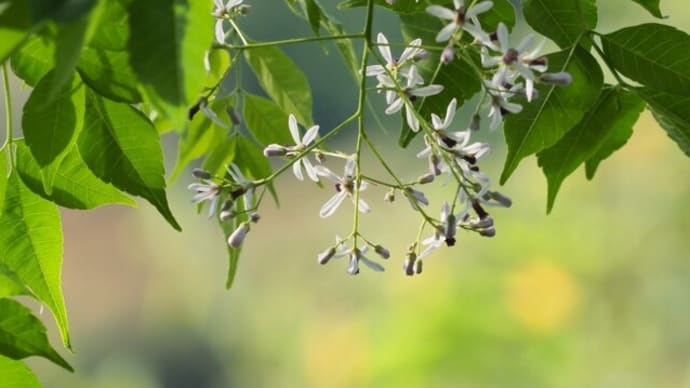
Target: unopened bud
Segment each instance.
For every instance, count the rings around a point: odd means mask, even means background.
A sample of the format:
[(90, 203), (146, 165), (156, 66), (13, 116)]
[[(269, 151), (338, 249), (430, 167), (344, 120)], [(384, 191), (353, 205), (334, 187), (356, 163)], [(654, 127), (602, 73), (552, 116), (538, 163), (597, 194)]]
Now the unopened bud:
[(211, 179), (212, 176), (210, 172), (201, 169), (195, 168), (192, 173), (193, 177), (199, 179), (207, 179), (205, 180)]
[(455, 56), (455, 52), (453, 47), (452, 46), (448, 46), (443, 49), (443, 50), (440, 57), (440, 61), (445, 65), (446, 65), (450, 64), (453, 60)]
[(387, 202), (391, 203), (395, 201), (395, 192), (396, 191), (392, 190), (386, 193), (384, 197), (384, 201)]
[(323, 252), (318, 255), (318, 263), (322, 265), (326, 264), (335, 254), (336, 251), (334, 247), (332, 247), (327, 250)]
[(378, 255), (384, 259), (388, 259), (390, 257), (390, 253), (389, 250), (384, 247), (380, 245), (376, 245), (374, 248), (374, 250)]
[(220, 221), (224, 222), (235, 217), (236, 213), (232, 210), (231, 209), (229, 210), (223, 210), (219, 213), (219, 217)]
[(440, 162), (439, 157), (435, 154), (431, 154), (429, 157), (429, 169), (430, 173), (432, 173), (437, 176), (441, 175)]
[(493, 237), (496, 235), (496, 231), (494, 227), (490, 227), (488, 228), (479, 230), (479, 234), (482, 236), (487, 237)]
[(269, 157), (275, 157), (282, 156), (286, 155), (287, 151), (287, 149), (283, 146), (276, 144), (271, 144), (264, 148), (263, 152), (264, 156)]
[(423, 184), (427, 184), (433, 182), (434, 179), (436, 175), (435, 174), (430, 172), (423, 175), (418, 178), (418, 183)]
[(427, 59), (429, 57), (429, 53), (427, 50), (421, 49), (420, 49), (414, 57), (413, 59), (416, 61), (423, 60)]
[(567, 72), (559, 72), (555, 73), (546, 73), (541, 75), (539, 79), (544, 83), (562, 86), (566, 86), (572, 83), (572, 75)]
[(247, 222), (243, 222), (240, 226), (236, 228), (230, 236), (229, 236), (227, 241), (230, 247), (235, 248), (239, 248), (242, 244), (246, 236), (250, 229), (250, 224)]
[(250, 221), (257, 224), (261, 217), (260, 216), (258, 213), (251, 213), (249, 217)]
[(414, 270), (417, 257), (415, 253), (413, 252), (408, 252), (404, 261), (403, 268), (407, 276), (413, 276), (415, 272)]
[(405, 189), (410, 196), (412, 197), (410, 198), (408, 197), (411, 203), (412, 207), (416, 210), (415, 204), (413, 200), (418, 203), (420, 203), (426, 206), (430, 205), (428, 200), (425, 196), (423, 192), (414, 189), (410, 187), (408, 187)]
[(492, 228), (494, 225), (494, 221), (492, 217), (491, 216), (487, 216), (487, 217), (480, 219), (475, 222), (472, 223), (471, 227), (475, 229), (483, 229)]
[(326, 161), (326, 157), (320, 150), (316, 150), (315, 153), (315, 157), (317, 161), (321, 164), (322, 164)]
[(359, 252), (360, 251), (356, 250), (350, 256), (350, 263), (347, 270), (348, 274), (352, 275), (356, 275), (359, 274), (359, 262), (358, 255), (359, 257)]
[(496, 201), (500, 206), (505, 207), (507, 208), (512, 206), (512, 200), (508, 197), (498, 192), (492, 191), (488, 191), (484, 196), (485, 199), (488, 199)]
[(414, 265), (414, 270), (415, 274), (421, 274), (423, 270), (423, 260), (417, 260)]

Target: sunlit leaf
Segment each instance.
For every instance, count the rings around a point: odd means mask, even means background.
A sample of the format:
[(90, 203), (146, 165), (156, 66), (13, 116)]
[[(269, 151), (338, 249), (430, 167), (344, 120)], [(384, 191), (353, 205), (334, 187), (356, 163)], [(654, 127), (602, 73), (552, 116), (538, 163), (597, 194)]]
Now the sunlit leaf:
[(34, 158), (41, 168), (43, 177), (43, 185), (47, 193), (51, 192), (56, 173), (62, 160), (76, 142), (77, 137), (83, 126), (84, 118), (85, 94), (81, 79), (73, 74), (70, 81), (62, 86), (56, 96), (52, 96), (54, 73), (51, 71), (42, 78), (33, 90), (23, 109), (22, 122), (22, 127), (26, 142)]
[(2, 205), (2, 213), (0, 220), (0, 254), (0, 260), (17, 275), (54, 314), (64, 345), (70, 347), (67, 317), (61, 287), (62, 247), (62, 228), (58, 211), (56, 205), (43, 199), (25, 186), (14, 171), (8, 181), (5, 199)]
[(686, 33), (670, 26), (655, 24), (645, 24), (622, 29), (607, 35), (602, 35), (601, 38), (608, 61), (623, 75), (644, 85), (659, 91), (684, 95), (690, 90), (690, 36)]
[(35, 21), (32, 17), (31, 10), (29, 6), (30, 0), (12, 0), (0, 14), (0, 63), (4, 62), (21, 43), (23, 43), (28, 36), (33, 31)]
[(261, 86), (267, 93), (285, 113), (294, 114), (299, 122), (305, 125), (313, 124), (312, 113), (312, 101), (311, 90), (307, 79), (301, 69), (286, 55), (278, 47), (260, 47), (245, 51), (245, 57), (257, 78)]
[(0, 375), (2, 378), (0, 381), (0, 388), (14, 388), (18, 387), (27, 388), (41, 388), (41, 384), (35, 374), (31, 370), (31, 369), (22, 362), (5, 357), (0, 354)]
[(54, 61), (55, 49), (54, 39), (51, 35), (47, 34), (35, 35), (28, 39), (22, 47), (13, 53), (11, 60), (11, 66), (14, 73), (30, 86), (35, 86), (55, 65)]
[(131, 34), (129, 45), (132, 66), (145, 90), (147, 99), (173, 120), (178, 130), (186, 126), (186, 112), (197, 101), (205, 83), (204, 54), (209, 47), (213, 38), (213, 24), (210, 15), (212, 4), (202, 1), (166, 0), (149, 0), (147, 1), (132, 1), (129, 10), (129, 23)]
[(628, 92), (616, 87), (607, 87), (602, 92), (599, 99), (585, 115), (579, 123), (554, 145), (538, 153), (538, 162), (547, 178), (548, 186), (547, 213), (551, 211), (562, 182), (584, 162), (592, 157), (604, 145), (612, 134), (622, 132), (632, 132), (632, 128), (644, 108), (644, 101), (632, 92)]
[(658, 18), (663, 18), (663, 16), (660, 9), (660, 0), (631, 0), (639, 4), (652, 14), (654, 16)]
[(690, 96), (686, 93), (679, 95), (671, 94), (654, 90), (650, 88), (640, 88), (636, 90), (640, 95), (648, 103), (655, 118), (667, 133), (678, 145), (685, 154), (690, 156)]
[(288, 115), (270, 100), (252, 94), (246, 93), (244, 103), (244, 112), (243, 116), (247, 126), (256, 139), (265, 146), (272, 143), (284, 145), (294, 143), (288, 131)]
[(2, 262), (0, 262), (0, 299), (18, 295), (32, 295), (31, 291), (28, 289), (14, 271), (13, 271)]
[(234, 161), (237, 141), (237, 136), (233, 136), (222, 140), (222, 141), (217, 144), (213, 148), (207, 155), (202, 165), (204, 170), (209, 171), (212, 175), (221, 177), (226, 175), (225, 168)]
[(31, 356), (39, 356), (44, 357), (70, 371), (73, 371), (72, 367), (52, 348), (47, 337), (46, 329), (42, 322), (36, 317), (32, 315), (31, 311), (18, 302), (11, 299), (0, 299), (0, 354), (4, 355), (13, 359), (18, 360)]
[(523, 111), (517, 114), (507, 116), (504, 129), (505, 137), (508, 148), (508, 153), (500, 180), (501, 184), (505, 183), (517, 167), (521, 160), (530, 155), (553, 145), (579, 122), (592, 105), (596, 102), (603, 84), (603, 75), (599, 66), (595, 59), (583, 49), (575, 47), (574, 49), (562, 51), (549, 55), (549, 71), (555, 72), (566, 71), (572, 74), (573, 82), (566, 87), (538, 85), (539, 98), (525, 105)]
[(597, 9), (595, 0), (524, 0), (523, 5), (525, 19), (530, 26), (540, 33), (551, 39), (562, 48), (567, 48), (578, 42), (582, 34), (595, 28), (597, 24)]
[(44, 198), (54, 202), (60, 206), (75, 209), (90, 209), (109, 204), (123, 204), (136, 207), (136, 202), (128, 196), (111, 185), (104, 182), (94, 175), (83, 160), (79, 151), (78, 147), (74, 147), (66, 154), (59, 167), (53, 185), (52, 194), (47, 194), (43, 188), (40, 167), (22, 142), (16, 142), (17, 171), (25, 185)]
[(171, 212), (166, 198), (163, 160), (160, 142), (156, 128), (143, 114), (129, 105), (104, 99), (91, 92), (87, 95), (86, 125), (78, 140), (79, 150), (84, 160), (94, 174), (104, 181), (112, 184), (119, 189), (144, 198), (154, 205), (167, 221), (177, 230), (181, 229)]

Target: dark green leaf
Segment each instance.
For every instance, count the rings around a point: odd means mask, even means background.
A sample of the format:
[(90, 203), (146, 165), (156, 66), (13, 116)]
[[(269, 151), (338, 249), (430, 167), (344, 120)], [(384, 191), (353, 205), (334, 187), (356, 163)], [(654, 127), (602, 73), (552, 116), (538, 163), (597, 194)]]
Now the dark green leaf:
[(690, 90), (690, 36), (684, 32), (669, 26), (657, 24), (645, 24), (626, 28), (601, 37), (603, 48), (610, 63), (621, 73), (627, 77), (644, 85), (659, 91), (684, 95)]
[(60, 26), (57, 34), (55, 46), (55, 67), (53, 71), (51, 97), (59, 94), (63, 86), (69, 82), (78, 63), (82, 48), (86, 41), (87, 30), (89, 26), (89, 18), (86, 14), (84, 17), (72, 23)]
[[(385, 0), (374, 0), (375, 5), (392, 10), (399, 14), (405, 14), (416, 13), (422, 11), (426, 8), (426, 4), (424, 2), (420, 2), (413, 0), (402, 0), (396, 1), (391, 5)], [(358, 7), (366, 7), (368, 3), (368, 0), (345, 0), (338, 4), (338, 9), (346, 9)]]
[(314, 34), (318, 36), (320, 35), (321, 15), (322, 15), (320, 7), (316, 2), (316, 0), (300, 0), (301, 4), (302, 3), (311, 28)]
[(51, 192), (54, 178), (60, 164), (64, 157), (74, 145), (83, 125), (85, 100), (84, 88), (79, 77), (71, 74), (71, 80), (60, 88), (56, 95), (52, 97), (54, 73), (51, 71), (39, 81), (23, 108), (22, 127), (26, 142), (34, 158), (42, 169), (44, 187), (47, 193)]
[(73, 147), (65, 156), (60, 165), (55, 178), (52, 193), (48, 195), (43, 188), (41, 171), (39, 166), (26, 147), (22, 142), (16, 142), (17, 147), (16, 156), (17, 170), (22, 180), (32, 191), (62, 207), (77, 209), (90, 209), (109, 204), (123, 204), (136, 207), (136, 202), (128, 196), (118, 190), (111, 185), (104, 182), (94, 175), (83, 160), (79, 151), (78, 147)]
[(39, 319), (32, 315), (31, 311), (16, 301), (9, 299), (0, 299), (0, 354), (7, 356), (13, 359), (18, 360), (31, 356), (39, 356), (44, 357), (70, 371), (73, 371), (72, 367), (52, 348), (48, 340), (46, 330), (43, 324)]
[[(431, 113), (444, 114), (450, 101), (456, 97), (459, 106), (481, 90), (481, 81), (478, 75), (473, 70), (479, 60), (471, 55), (470, 51), (459, 54), (460, 58), (455, 58), (449, 65), (440, 64), (440, 56), (436, 53), (425, 60), (418, 62), (418, 67), (421, 75), (428, 84), (440, 84), (444, 86), (444, 90), (439, 94), (422, 99), (417, 105), (418, 110), (423, 117), (429, 119)], [(424, 43), (428, 44), (435, 41), (435, 37), (444, 24), (439, 19), (423, 12), (418, 14), (406, 15), (400, 15), (403, 35), (407, 42), (420, 37)], [(406, 121), (403, 119), (403, 127), (399, 141), (401, 146), (406, 147), (416, 134), (408, 127)], [(475, 64), (468, 63), (471, 59)]]
[(682, 95), (676, 95), (658, 91), (648, 88), (641, 88), (636, 90), (640, 95), (648, 103), (655, 118), (666, 132), (678, 145), (685, 154), (690, 156), (690, 97), (686, 92)]
[(19, 387), (24, 388), (41, 388), (41, 385), (38, 379), (32, 371), (23, 362), (11, 359), (0, 355), (0, 375), (2, 378), (0, 381), (0, 388), (15, 388)]
[(17, 274), (4, 264), (5, 263), (0, 262), (0, 299), (18, 295), (33, 295), (29, 289), (28, 289), (17, 275)]
[(294, 114), (299, 122), (304, 125), (309, 125), (313, 124), (312, 113), (312, 101), (311, 90), (307, 79), (301, 69), (277, 47), (260, 47), (245, 51), (245, 57), (257, 78), (261, 86), (267, 93), (285, 113)]
[(15, 51), (11, 58), (11, 66), (14, 73), (30, 86), (34, 86), (54, 67), (55, 47), (53, 37), (47, 34), (31, 36), (20, 49)]
[(602, 92), (597, 102), (585, 115), (579, 123), (554, 145), (538, 153), (538, 162), (544, 171), (548, 181), (548, 189), (547, 212), (551, 211), (557, 194), (563, 181), (585, 161), (593, 156), (607, 141), (610, 135), (623, 131), (632, 132), (632, 128), (644, 107), (644, 102), (635, 94), (616, 87), (607, 87)]
[(29, 6), (29, 0), (15, 0), (8, 3), (3, 3), (3, 5), (7, 4), (7, 8), (0, 12), (0, 41), (0, 63), (3, 63), (12, 53), (17, 47), (21, 45), (28, 36), (34, 29), (34, 22), (39, 19), (33, 19)]
[(633, 133), (633, 127), (617, 126), (612, 129), (599, 147), (589, 159), (585, 162), (585, 170), (587, 179), (592, 180), (598, 167), (601, 162), (609, 157), (616, 151), (624, 146), (632, 135)]
[(540, 33), (551, 39), (562, 48), (567, 48), (578, 42), (581, 35), (585, 32), (594, 29), (597, 24), (597, 9), (595, 0), (523, 0), (525, 19), (530, 26)]
[(505, 183), (523, 158), (547, 148), (554, 144), (579, 122), (592, 105), (596, 102), (603, 84), (603, 74), (596, 60), (585, 50), (576, 46), (572, 49), (559, 52), (549, 55), (549, 71), (555, 72), (566, 71), (572, 74), (573, 82), (566, 87), (538, 85), (539, 98), (524, 106), (523, 111), (518, 114), (507, 116), (504, 129), (505, 137), (508, 148), (508, 153), (500, 180), (501, 184)]
[(66, 347), (70, 347), (67, 317), (61, 287), (62, 247), (62, 230), (59, 213), (55, 204), (45, 200), (35, 194), (22, 183), (16, 173), (12, 173), (8, 181), (5, 199), (2, 205), (2, 213), (0, 220), (0, 255), (0, 261), (13, 271), (54, 314), (63, 341)]
[(104, 181), (112, 184), (119, 189), (144, 198), (154, 205), (168, 222), (177, 230), (181, 229), (171, 212), (166, 198), (163, 160), (160, 142), (156, 128), (143, 114), (127, 104), (119, 103), (98, 97), (95, 93), (89, 92), (87, 98), (86, 125), (78, 140), (79, 150), (84, 160), (94, 174)]
[(146, 96), (151, 103), (172, 119), (179, 130), (185, 126), (187, 110), (197, 101), (206, 79), (203, 58), (213, 39), (213, 23), (209, 14), (211, 7), (209, 3), (202, 1), (168, 0), (149, 0), (145, 1), (132, 1), (129, 10), (129, 22), (131, 33), (129, 44), (132, 66), (146, 92)]
[(284, 145), (295, 143), (289, 134), (288, 125), (288, 115), (283, 112), (280, 108), (271, 101), (261, 97), (252, 94), (246, 93), (244, 103), (244, 112), (243, 116), (248, 128), (256, 139), (265, 146), (272, 143)]
[(123, 51), (127, 50), (127, 45), (130, 38), (129, 21), (129, 16), (127, 12), (127, 6), (130, 0), (107, 0), (103, 2), (103, 9), (99, 21), (98, 27), (95, 32), (90, 41), (88, 46), (104, 50), (117, 51)]
[(660, 9), (660, 0), (631, 0), (639, 4), (652, 14), (654, 16), (658, 18), (663, 18), (663, 16)]
[(490, 10), (479, 15), (479, 19), (484, 30), (487, 31), (495, 31), (497, 28), (499, 23), (503, 23), (507, 26), (509, 30), (515, 26), (516, 20), (515, 8), (509, 0), (493, 0), (494, 5)]
[(125, 51), (113, 51), (98, 49), (90, 47), (85, 47), (82, 53), (78, 67), (79, 72), (86, 84), (93, 89), (104, 96), (115, 101), (133, 103), (140, 102), (142, 99), (137, 86), (138, 82), (132, 69), (129, 64), (129, 54)]

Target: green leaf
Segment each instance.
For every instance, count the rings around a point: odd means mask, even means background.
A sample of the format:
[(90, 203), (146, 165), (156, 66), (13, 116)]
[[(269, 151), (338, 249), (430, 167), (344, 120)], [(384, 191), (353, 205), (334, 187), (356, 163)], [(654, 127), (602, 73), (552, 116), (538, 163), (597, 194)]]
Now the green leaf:
[(307, 126), (313, 124), (312, 113), (312, 101), (311, 90), (307, 79), (299, 67), (277, 47), (260, 47), (244, 51), (246, 61), (252, 69), (264, 91), (268, 94), (285, 113), (294, 114), (300, 123)]
[(18, 295), (33, 295), (29, 289), (28, 289), (17, 275), (17, 274), (4, 264), (5, 263), (0, 262), (0, 299)]
[(11, 60), (11, 66), (14, 73), (26, 83), (31, 86), (35, 86), (55, 65), (54, 59), (55, 55), (55, 45), (52, 37), (48, 34), (42, 34), (33, 36), (27, 40), (25, 44), (12, 55)]
[[(235, 153), (233, 162), (234, 161), (248, 178), (258, 179), (265, 178), (272, 174), (272, 170), (269, 161), (263, 154), (262, 149), (250, 140), (241, 136), (237, 136)], [(275, 188), (271, 182), (267, 186), (277, 206), (279, 206), (279, 200)]]
[(269, 100), (249, 93), (245, 93), (243, 117), (247, 126), (254, 137), (265, 146), (269, 144), (293, 144), (294, 142), (289, 133), (288, 126), (288, 115), (282, 111), (279, 107)]
[(0, 63), (4, 63), (7, 58), (11, 55), (16, 48), (20, 46), (35, 28), (34, 24), (36, 20), (33, 19), (29, 5), (30, 0), (14, 0), (8, 3), (3, 3), (4, 8), (0, 13), (0, 50)]
[(135, 201), (109, 184), (102, 181), (92, 173), (84, 161), (77, 147), (73, 147), (66, 155), (58, 169), (51, 194), (46, 193), (42, 185), (42, 176), (40, 167), (22, 142), (15, 142), (17, 147), (16, 154), (16, 164), (17, 170), (24, 184), (34, 192), (46, 199), (54, 202), (60, 206), (73, 209), (91, 209), (108, 204), (122, 204), (132, 206), (137, 206)]
[(690, 88), (690, 36), (684, 32), (669, 26), (657, 24), (645, 24), (626, 28), (601, 36), (604, 51), (609, 62), (621, 73), (627, 77), (644, 85), (659, 91), (684, 95)]
[(0, 261), (14, 272), (54, 314), (62, 339), (66, 347), (71, 348), (68, 329), (68, 322), (61, 287), (62, 243), (62, 229), (59, 214), (56, 205), (36, 195), (22, 183), (16, 173), (12, 173), (8, 181), (6, 194), (0, 218), (0, 249)]
[(302, 3), (311, 28), (313, 32), (316, 36), (320, 36), (321, 15), (322, 15), (320, 6), (316, 2), (316, 0), (300, 0), (300, 3)]
[(516, 22), (516, 15), (514, 5), (508, 0), (493, 0), (493, 7), (488, 11), (479, 15), (479, 19), (484, 30), (487, 31), (495, 31), (497, 28), (499, 23), (504, 23), (510, 31), (515, 26)]
[(2, 214), (2, 205), (4, 202), (7, 189), (7, 182), (9, 174), (8, 167), (10, 160), (8, 159), (10, 155), (6, 151), (6, 147), (0, 147), (0, 217)]
[(235, 277), (241, 252), (241, 248), (232, 248), (227, 243), (227, 239), (240, 224), (246, 216), (242, 215), (244, 217), (236, 217), (230, 221), (223, 222), (219, 221), (222, 230), (225, 238), (228, 255), (228, 270), (226, 280), (226, 289), (230, 289), (232, 287)]
[[(420, 114), (427, 119), (432, 113), (439, 114), (445, 114), (448, 104), (455, 97), (460, 106), (481, 90), (481, 80), (473, 70), (479, 61), (470, 50), (459, 54), (449, 65), (440, 64), (440, 55), (432, 55), (427, 59), (417, 63), (421, 75), (428, 84), (440, 84), (444, 86), (444, 90), (439, 94), (422, 99), (416, 106)], [(424, 43), (430, 43), (435, 41), (435, 37), (444, 24), (441, 20), (423, 12), (410, 15), (401, 15), (402, 30), (405, 41), (407, 42), (420, 37)], [(403, 126), (399, 140), (401, 146), (406, 147), (416, 135), (407, 125), (403, 119)]]
[(660, 0), (631, 0), (639, 4), (652, 14), (654, 16), (658, 18), (663, 18), (663, 16), (660, 9)]
[(524, 106), (523, 111), (517, 114), (507, 116), (504, 129), (505, 137), (508, 148), (508, 153), (500, 180), (501, 184), (505, 183), (517, 167), (520, 161), (526, 157), (549, 147), (553, 145), (580, 121), (583, 116), (596, 101), (603, 84), (603, 74), (596, 60), (587, 52), (583, 49), (576, 46), (570, 50), (566, 50), (549, 55), (549, 71), (555, 72), (566, 71), (572, 74), (573, 82), (566, 87), (538, 85), (539, 98)]
[(186, 125), (187, 111), (198, 99), (206, 80), (203, 58), (213, 39), (213, 23), (209, 14), (211, 7), (208, 2), (200, 1), (172, 0), (149, 0), (147, 1), (132, 1), (129, 10), (129, 23), (132, 37), (129, 41), (129, 48), (133, 68), (145, 90), (147, 99), (173, 120), (179, 130)]
[[(402, 0), (396, 1), (391, 5), (385, 0), (374, 0), (375, 5), (381, 7), (389, 9), (399, 14), (407, 14), (416, 13), (422, 11), (426, 8), (426, 4), (423, 2), (418, 2), (414, 0)], [(345, 0), (338, 4), (338, 9), (346, 9), (358, 7), (366, 7), (368, 3), (368, 0)]]
[(59, 27), (55, 43), (55, 50), (57, 55), (55, 57), (55, 67), (53, 71), (52, 84), (52, 88), (50, 94), (51, 98), (60, 93), (64, 85), (73, 79), (73, 73), (79, 60), (82, 48), (86, 42), (86, 37), (90, 19), (86, 15), (77, 21)]
[(155, 127), (142, 113), (129, 105), (104, 99), (91, 92), (87, 96), (86, 125), (78, 140), (79, 150), (84, 160), (93, 173), (101, 179), (128, 193), (143, 197), (156, 207), (166, 220), (177, 230), (182, 230), (171, 212), (166, 198), (163, 159), (160, 141)]
[(597, 26), (597, 9), (595, 0), (523, 0), (525, 21), (535, 30), (549, 38), (562, 48), (567, 48), (578, 42), (582, 34), (587, 31), (592, 30)]
[(70, 81), (62, 86), (56, 95), (52, 97), (54, 74), (52, 71), (42, 78), (32, 92), (23, 108), (22, 127), (26, 142), (34, 158), (41, 168), (43, 177), (43, 185), (47, 193), (51, 192), (56, 173), (62, 160), (76, 142), (77, 137), (83, 126), (84, 118), (85, 95), (81, 80), (78, 76), (72, 75)]
[(23, 362), (11, 359), (0, 355), (0, 375), (2, 378), (0, 381), (0, 388), (15, 388), (19, 387), (24, 388), (41, 388), (41, 385), (38, 379), (28, 366), (26, 366)]
[(46, 329), (42, 322), (36, 317), (32, 315), (30, 310), (18, 302), (10, 299), (0, 299), (0, 354), (7, 356), (13, 359), (18, 360), (31, 356), (41, 356), (57, 364), (70, 371), (73, 371), (72, 367), (52, 348), (47, 337)]
[(220, 141), (207, 155), (202, 166), (204, 170), (208, 171), (215, 176), (225, 176), (226, 172), (226, 166), (233, 162), (235, 157), (237, 140), (237, 136), (233, 136)]
[(687, 93), (680, 95), (676, 95), (654, 90), (650, 88), (640, 88), (636, 90), (642, 98), (647, 102), (655, 118), (667, 133), (678, 145), (685, 154), (690, 156), (690, 98)]
[(598, 148), (590, 158), (585, 162), (585, 171), (587, 179), (592, 180), (598, 167), (601, 162), (609, 157), (616, 151), (624, 146), (632, 135), (633, 133), (633, 126), (616, 126), (611, 130)]
[(554, 145), (538, 153), (538, 162), (547, 178), (548, 182), (548, 189), (547, 212), (551, 211), (557, 194), (563, 181), (584, 162), (592, 157), (604, 145), (611, 134), (623, 131), (632, 133), (632, 128), (644, 108), (644, 101), (635, 94), (616, 87), (605, 87), (597, 102), (585, 115), (579, 123)]
[[(198, 112), (194, 117), (190, 124), (181, 136), (178, 145), (178, 159), (169, 180), (174, 181), (190, 162), (204, 155), (227, 136), (228, 130), (211, 121), (203, 112)], [(230, 125), (231, 120), (227, 112), (228, 101), (224, 99), (214, 101), (209, 108), (216, 113), (220, 120)]]

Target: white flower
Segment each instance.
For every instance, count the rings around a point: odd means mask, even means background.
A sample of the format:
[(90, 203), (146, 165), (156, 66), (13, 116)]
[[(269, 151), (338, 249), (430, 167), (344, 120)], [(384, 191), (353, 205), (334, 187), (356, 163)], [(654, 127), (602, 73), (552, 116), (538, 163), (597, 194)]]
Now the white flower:
[(491, 119), (489, 127), (491, 131), (498, 129), (503, 121), (503, 116), (507, 114), (513, 114), (521, 112), (523, 108), (520, 104), (510, 102), (509, 99), (513, 97), (517, 94), (522, 91), (522, 84), (505, 85), (502, 81), (502, 74), (496, 73), (491, 81), (485, 81), (485, 86), (491, 97), (490, 104), (490, 110), (488, 115)]
[(436, 41), (441, 42), (449, 40), (453, 35), (457, 29), (461, 28), (476, 37), (482, 37), (487, 35), (481, 28), (477, 15), (488, 11), (493, 5), (493, 1), (482, 1), (465, 9), (465, 0), (454, 0), (455, 9), (450, 9), (437, 5), (432, 5), (426, 8), (427, 13), (442, 19), (452, 21), (442, 28), (436, 36)]
[(196, 192), (192, 199), (192, 203), (195, 204), (206, 201), (210, 201), (209, 205), (208, 218), (212, 217), (215, 213), (220, 195), (221, 190), (221, 186), (214, 182), (206, 180), (202, 180), (202, 182), (197, 182), (190, 184), (187, 188)]
[(234, 163), (226, 167), (227, 172), (230, 175), (234, 182), (241, 186), (240, 188), (230, 193), (232, 194), (233, 200), (243, 194), (243, 203), (244, 211), (248, 212), (252, 209), (254, 204), (253, 201), (254, 184), (246, 179), (238, 167)]
[(300, 160), (294, 162), (292, 166), (293, 172), (298, 180), (303, 181), (304, 177), (302, 171), (303, 166), (310, 179), (316, 182), (320, 182), (313, 165), (307, 155), (300, 156), (311, 144), (315, 139), (318, 134), (319, 129), (318, 125), (313, 126), (306, 131), (304, 135), (300, 139), (298, 123), (295, 116), (291, 114), (288, 123), (290, 132), (295, 144), (294, 146), (283, 146), (276, 144), (271, 144), (264, 149), (264, 155), (269, 156), (285, 154), (289, 157), (300, 157)]
[(408, 68), (415, 59), (422, 54), (425, 50), (420, 47), (422, 43), (422, 39), (416, 39), (410, 42), (398, 59), (394, 58), (391, 53), (388, 40), (381, 32), (377, 36), (377, 42), (379, 51), (386, 62), (385, 67), (381, 65), (371, 65), (366, 67), (366, 76), (376, 76), (384, 74), (387, 74), (386, 69), (395, 76), (399, 75), (407, 76), (408, 72)]
[(500, 53), (500, 55), (494, 56), (488, 56), (485, 49), (482, 55), (482, 63), (484, 67), (490, 67), (499, 66), (498, 74), (500, 75), (496, 83), (502, 84), (509, 83), (513, 83), (517, 76), (521, 76), (525, 81), (525, 91), (528, 101), (532, 100), (535, 94), (534, 89), (534, 83), (535, 77), (532, 71), (542, 72), (546, 71), (548, 67), (546, 58), (539, 55), (545, 42), (543, 39), (538, 45), (534, 46), (534, 36), (530, 34), (524, 38), (520, 44), (514, 48), (510, 45), (508, 30), (504, 23), (500, 23), (496, 33), (498, 41), (498, 45), (491, 43), (490, 47), (494, 50)]
[(410, 66), (408, 73), (406, 88), (400, 92), (405, 94), (408, 97), (405, 99), (394, 90), (398, 86), (390, 78), (384, 75), (380, 75), (377, 77), (381, 85), (388, 89), (386, 93), (386, 98), (388, 106), (384, 112), (389, 115), (399, 112), (404, 105), (406, 114), (406, 120), (411, 129), (415, 132), (419, 132), (419, 121), (414, 113), (415, 109), (411, 102), (417, 97), (425, 97), (435, 95), (441, 92), (445, 88), (441, 85), (434, 84), (425, 86), (417, 86), (417, 80), (420, 79), (416, 66)]
[(455, 243), (455, 237), (457, 226), (457, 220), (462, 219), (467, 212), (467, 208), (456, 215), (455, 216), (452, 212), (448, 202), (444, 202), (441, 209), (440, 218), (441, 223), (439, 227), (432, 236), (423, 240), (422, 243), (425, 247), (416, 259), (421, 259), (440, 247), (445, 243), (449, 246), (453, 246)]
[(218, 43), (223, 44), (225, 43), (226, 33), (224, 24), (224, 20), (230, 17), (240, 7), (244, 0), (229, 0), (225, 3), (221, 0), (214, 0), (215, 7), (211, 14), (216, 18), (215, 31), (215, 36)]
[[(349, 197), (354, 203), (355, 199), (355, 194), (357, 190), (361, 192), (367, 188), (368, 184), (362, 180), (358, 188), (355, 187), (356, 184), (354, 176), (355, 170), (355, 161), (349, 158), (345, 165), (343, 177), (340, 177), (324, 166), (320, 165), (313, 167), (319, 175), (328, 177), (335, 182), (336, 194), (323, 205), (320, 211), (320, 217), (325, 218), (330, 216), (334, 213), (345, 198)], [(360, 198), (357, 207), (360, 212), (367, 213), (370, 211), (370, 207), (365, 201)]]

